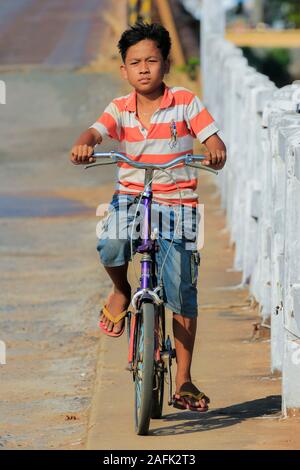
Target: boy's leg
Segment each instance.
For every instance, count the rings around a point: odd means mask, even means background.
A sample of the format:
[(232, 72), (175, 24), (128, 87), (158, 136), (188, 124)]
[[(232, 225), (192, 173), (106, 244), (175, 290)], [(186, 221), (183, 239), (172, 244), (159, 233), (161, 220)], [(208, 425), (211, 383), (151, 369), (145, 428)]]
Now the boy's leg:
[[(192, 251), (185, 248), (185, 242), (174, 242), (167, 257), (163, 274), (163, 278), (166, 306), (173, 311), (173, 332), (174, 336), (177, 360), (176, 387), (175, 397), (180, 398), (178, 393), (183, 385), (188, 383), (191, 390), (197, 388), (192, 384), (191, 369), (192, 359), (197, 326), (197, 275), (198, 271), (197, 260)], [(160, 249), (159, 254), (159, 271), (162, 261), (168, 252), (170, 240), (159, 240)], [(207, 408), (208, 400), (202, 399), (198, 402), (195, 402), (193, 407), (203, 408)]]
[[(126, 265), (115, 267), (104, 267), (110, 277), (113, 283), (113, 290), (110, 294), (106, 302), (106, 306), (110, 313), (114, 316), (118, 316), (123, 310), (127, 309), (130, 303), (131, 299), (131, 287), (128, 282), (127, 277), (128, 263), (124, 264)], [(109, 320), (105, 316), (103, 312), (100, 316), (100, 320), (102, 321), (109, 332), (114, 331), (114, 333), (119, 333), (123, 326), (125, 320), (123, 319), (115, 325)]]
[[(173, 331), (175, 343), (177, 367), (176, 380), (176, 390), (175, 395), (178, 393), (182, 385), (187, 382), (192, 382), (191, 373), (191, 367), (194, 345), (197, 327), (197, 318), (191, 318), (179, 315), (173, 312)], [(202, 399), (195, 405), (206, 409), (207, 405), (206, 399)]]
[(174, 336), (177, 359), (176, 388), (178, 392), (183, 383), (191, 381), (191, 368), (194, 345), (197, 326), (197, 318), (192, 318), (184, 317), (173, 312), (173, 332)]
[[(128, 208), (134, 202), (134, 198), (126, 195), (122, 197), (114, 195), (110, 206), (108, 215), (102, 222), (102, 230), (97, 247), (101, 262), (113, 283), (113, 289), (106, 302), (106, 306), (111, 315), (116, 317), (129, 306), (131, 299), (131, 287), (127, 280), (128, 262), (131, 256), (130, 249), (130, 243), (128, 239), (128, 235), (129, 231), (128, 227), (133, 217), (128, 217)], [(115, 325), (102, 312), (100, 319), (109, 332), (119, 333), (122, 329), (125, 319), (123, 319)]]

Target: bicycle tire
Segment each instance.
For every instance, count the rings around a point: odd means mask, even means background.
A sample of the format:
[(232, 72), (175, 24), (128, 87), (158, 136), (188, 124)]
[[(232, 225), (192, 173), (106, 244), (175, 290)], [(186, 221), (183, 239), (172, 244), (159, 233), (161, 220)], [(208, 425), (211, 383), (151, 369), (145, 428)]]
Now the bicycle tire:
[[(154, 378), (152, 404), (151, 419), (161, 419), (163, 412), (164, 391), (165, 375), (165, 368), (163, 360), (160, 364), (156, 364), (156, 368)], [(159, 350), (162, 351), (165, 347), (165, 310), (163, 305), (158, 307), (158, 323), (159, 321), (158, 330), (158, 340)]]
[(138, 320), (136, 334), (136, 359), (135, 357), (136, 370), (134, 374), (135, 392), (135, 430), (138, 435), (147, 435), (149, 430), (152, 407), (154, 367), (154, 346), (155, 348), (154, 335), (155, 309), (153, 304), (144, 302), (141, 307), (141, 311), (138, 315)]

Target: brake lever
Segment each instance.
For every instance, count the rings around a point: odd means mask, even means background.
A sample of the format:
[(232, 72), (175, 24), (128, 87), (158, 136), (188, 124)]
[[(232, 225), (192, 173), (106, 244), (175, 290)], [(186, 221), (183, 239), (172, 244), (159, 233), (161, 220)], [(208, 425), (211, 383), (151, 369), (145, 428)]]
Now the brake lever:
[(87, 165), (86, 165), (84, 169), (88, 169), (92, 167), (102, 166), (105, 165), (109, 165), (117, 163), (114, 161), (108, 161), (106, 162), (94, 163)]
[(218, 175), (218, 171), (208, 167), (205, 165), (199, 164), (195, 164), (187, 163), (189, 164), (185, 164), (188, 166), (204, 170), (212, 173), (216, 175)]

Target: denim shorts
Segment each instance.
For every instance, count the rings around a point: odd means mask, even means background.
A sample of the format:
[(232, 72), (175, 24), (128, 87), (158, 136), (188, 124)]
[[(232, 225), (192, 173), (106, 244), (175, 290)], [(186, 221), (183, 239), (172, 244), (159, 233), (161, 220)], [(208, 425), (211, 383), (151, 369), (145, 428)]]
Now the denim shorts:
[[(175, 228), (174, 223), (176, 209), (166, 205), (152, 202), (152, 218), (160, 222), (164, 220), (164, 213), (168, 211), (166, 219), (171, 220), (166, 231), (161, 223), (157, 223), (158, 242), (159, 250), (156, 254), (156, 273), (159, 280), (162, 272), (163, 288), (163, 296), (166, 307), (175, 313), (190, 318), (197, 317), (198, 312), (197, 303), (197, 289), (198, 267), (200, 263), (200, 254), (196, 249), (195, 238), (192, 233), (187, 236), (184, 232), (180, 237), (176, 236), (171, 244)], [(133, 231), (133, 219), (136, 214), (134, 209), (137, 198), (130, 195), (121, 195), (115, 194), (109, 206), (107, 215), (101, 220), (98, 232), (98, 238), (97, 249), (103, 266), (112, 267), (122, 266), (131, 260), (131, 246), (130, 239), (133, 238), (132, 245), (133, 253), (135, 253), (139, 238), (139, 229), (142, 224), (142, 215), (136, 218), (135, 227)], [(181, 222), (183, 228), (188, 225), (183, 214)], [(163, 271), (160, 270), (165, 259)], [(163, 215), (155, 217), (158, 213)], [(175, 206), (180, 209), (183, 206)]]

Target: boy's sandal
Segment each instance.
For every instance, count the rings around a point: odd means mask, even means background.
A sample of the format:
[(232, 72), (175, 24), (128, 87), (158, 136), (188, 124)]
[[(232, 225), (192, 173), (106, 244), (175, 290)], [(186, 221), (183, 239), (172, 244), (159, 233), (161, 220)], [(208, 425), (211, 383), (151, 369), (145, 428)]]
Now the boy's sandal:
[[(110, 320), (114, 325), (121, 321), (121, 320), (127, 316), (127, 309), (122, 312), (117, 316), (113, 316), (109, 311), (105, 305), (100, 311), (100, 315), (104, 314), (106, 318)], [(100, 329), (107, 335), (111, 337), (119, 337), (124, 333), (125, 327), (125, 321), (123, 327), (119, 333), (115, 333), (113, 330), (109, 332), (104, 326), (104, 324), (100, 319), (99, 325)]]
[(194, 385), (190, 382), (186, 382), (181, 386), (180, 391), (173, 396), (173, 407), (183, 410), (186, 409), (199, 412), (204, 412), (208, 410), (208, 406), (202, 407), (199, 406), (198, 403), (200, 400), (205, 400), (206, 404), (209, 404), (210, 400), (207, 396)]

